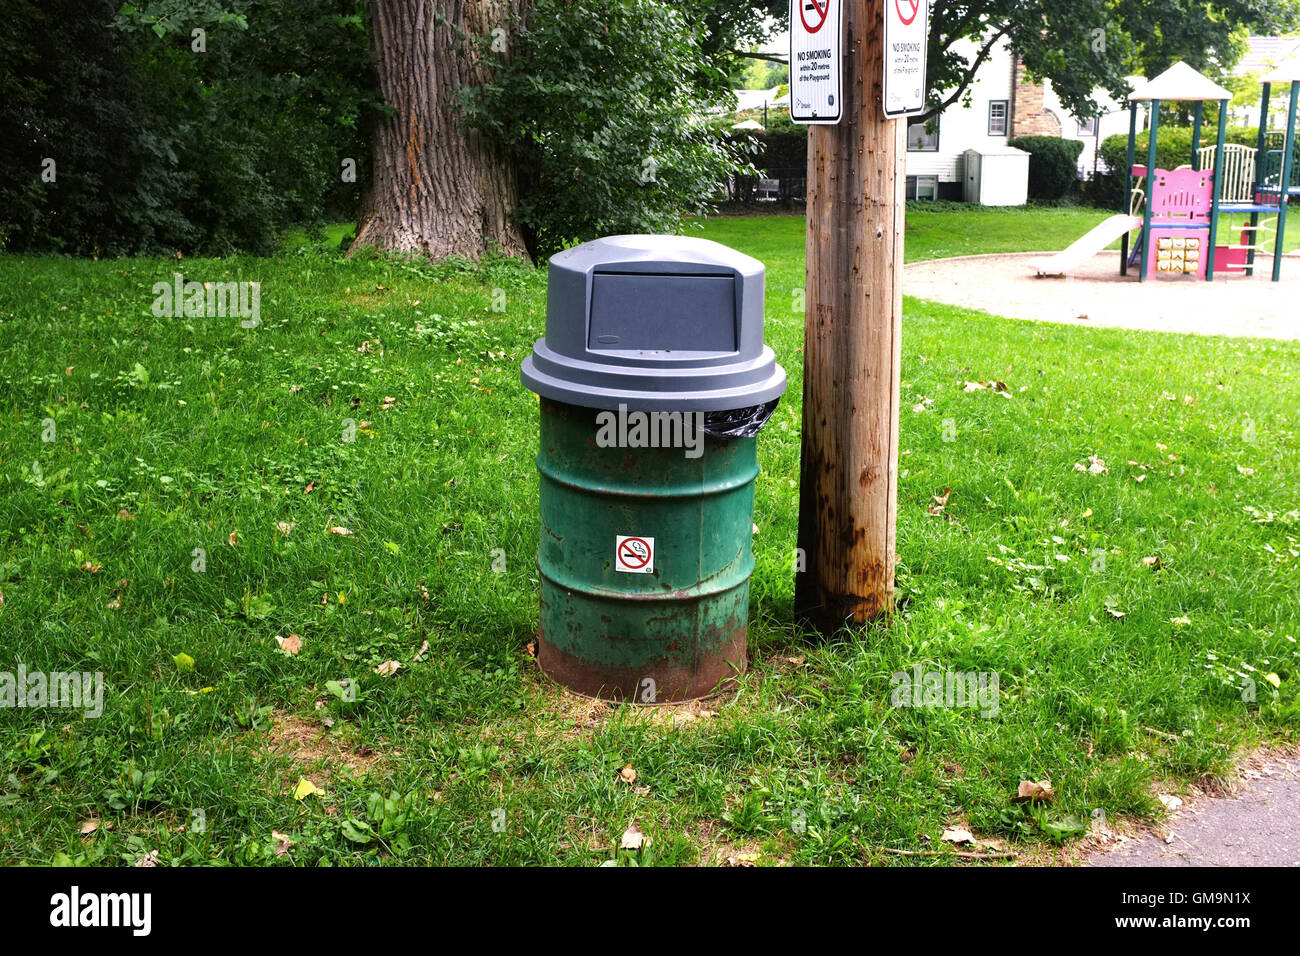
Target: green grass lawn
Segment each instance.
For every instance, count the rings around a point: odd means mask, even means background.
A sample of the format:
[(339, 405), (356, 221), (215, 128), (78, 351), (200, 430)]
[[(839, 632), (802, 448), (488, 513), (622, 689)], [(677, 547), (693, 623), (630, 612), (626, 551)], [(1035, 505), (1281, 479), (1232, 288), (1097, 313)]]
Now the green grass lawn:
[[(536, 398), (519, 385), (517, 368), (544, 327), (545, 273), (507, 264), (435, 267), (303, 249), (273, 259), (88, 261), (0, 256), (0, 670), (103, 672), (104, 715), (23, 709), (0, 710), (0, 861), (128, 863), (156, 849), (161, 863), (596, 863), (631, 860), (618, 839), (634, 822), (653, 840), (640, 862), (698, 863), (752, 854), (759, 864), (936, 863), (942, 858), (886, 856), (882, 848), (932, 850), (955, 821), (1030, 858), (1075, 835), (1098, 808), (1111, 817), (1159, 813), (1154, 794), (1227, 769), (1237, 748), (1294, 736), (1300, 717), (1300, 443), (1296, 431), (1300, 345), (1023, 323), (906, 300), (899, 505), (900, 609), (893, 623), (811, 645), (791, 625), (798, 483), (802, 321), (791, 292), (803, 285), (802, 219), (708, 220), (701, 232), (764, 259), (768, 270), (767, 338), (790, 375), (790, 390), (759, 443), (750, 671), (738, 691), (693, 718), (572, 699), (541, 677), (527, 651), (537, 619)], [(912, 214), (908, 256), (1064, 247), (1094, 213), (1055, 211)], [(261, 326), (245, 330), (236, 319), (153, 317), (151, 286), (179, 269), (191, 280), (262, 282)], [(998, 674), (998, 711), (891, 707), (891, 674), (914, 668)], [(1035, 810), (1011, 802), (1021, 780), (1050, 779), (1057, 798)], [(967, 389), (966, 382), (1004, 382), (1007, 390)], [(293, 656), (275, 638), (301, 638)]]
[[(1065, 248), (1106, 218), (1110, 213), (1088, 207), (971, 208), (959, 211), (928, 211), (914, 203), (908, 209), (906, 222), (907, 238), (905, 251), (907, 262), (964, 255), (1032, 251), (1057, 251)], [(792, 251), (799, 253), (801, 269), (806, 222), (802, 215), (764, 218), (761, 229), (753, 225), (747, 216), (710, 220), (705, 230), (708, 237), (748, 252), (768, 263), (790, 257)]]

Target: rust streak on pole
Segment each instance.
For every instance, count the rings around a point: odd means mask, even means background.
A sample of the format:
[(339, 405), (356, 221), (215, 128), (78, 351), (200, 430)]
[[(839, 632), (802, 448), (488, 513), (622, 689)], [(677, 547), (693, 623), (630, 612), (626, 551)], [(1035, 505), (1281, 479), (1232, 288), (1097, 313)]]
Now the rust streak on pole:
[(820, 632), (829, 633), (846, 623), (860, 624), (893, 612), (894, 595), (905, 177), (902, 167), (906, 123), (888, 119), (883, 113), (884, 4), (894, 0), (845, 0), (844, 114), (840, 125), (811, 127), (809, 144), (804, 389), (799, 540), (807, 568), (796, 576), (796, 616)]

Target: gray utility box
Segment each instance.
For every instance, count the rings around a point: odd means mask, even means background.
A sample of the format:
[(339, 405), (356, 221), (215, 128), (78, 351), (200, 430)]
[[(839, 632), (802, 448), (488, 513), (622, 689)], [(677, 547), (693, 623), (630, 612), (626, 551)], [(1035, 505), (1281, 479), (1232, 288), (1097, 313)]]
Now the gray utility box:
[(522, 383), (545, 398), (591, 408), (655, 411), (720, 411), (762, 405), (782, 395), (787, 377), (763, 339), (764, 267), (759, 261), (706, 239), (670, 236), (627, 235), (599, 239), (556, 254), (550, 261), (546, 333), (521, 367)]

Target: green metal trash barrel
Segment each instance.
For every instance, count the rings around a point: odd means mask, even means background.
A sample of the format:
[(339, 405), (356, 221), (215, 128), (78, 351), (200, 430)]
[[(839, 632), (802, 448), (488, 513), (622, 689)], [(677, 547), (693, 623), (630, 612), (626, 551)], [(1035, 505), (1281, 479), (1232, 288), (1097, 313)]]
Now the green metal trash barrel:
[(560, 252), (550, 262), (546, 335), (523, 365), (521, 378), (540, 398), (540, 606), (537, 657), (544, 672), (574, 692), (607, 699), (657, 704), (698, 698), (718, 691), (745, 670), (754, 490), (758, 470), (755, 438), (785, 389), (785, 374), (762, 339), (764, 269), (759, 262), (716, 243), (680, 237), (618, 236)]

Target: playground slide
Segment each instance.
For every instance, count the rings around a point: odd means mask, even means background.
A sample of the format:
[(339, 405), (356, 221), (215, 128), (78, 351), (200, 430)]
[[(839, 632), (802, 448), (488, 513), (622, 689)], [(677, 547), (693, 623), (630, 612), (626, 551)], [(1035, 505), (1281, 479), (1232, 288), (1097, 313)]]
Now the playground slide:
[(1065, 275), (1104, 250), (1112, 243), (1126, 234), (1143, 226), (1143, 220), (1138, 217), (1118, 214), (1109, 218), (1090, 231), (1063, 251), (1053, 256), (1028, 260), (1027, 265), (1042, 275)]

